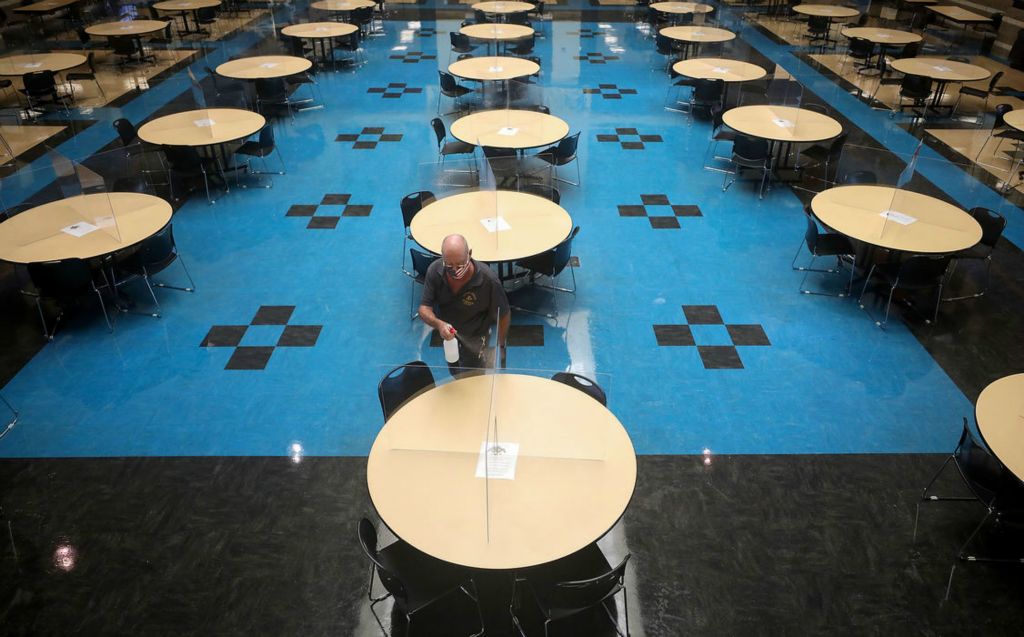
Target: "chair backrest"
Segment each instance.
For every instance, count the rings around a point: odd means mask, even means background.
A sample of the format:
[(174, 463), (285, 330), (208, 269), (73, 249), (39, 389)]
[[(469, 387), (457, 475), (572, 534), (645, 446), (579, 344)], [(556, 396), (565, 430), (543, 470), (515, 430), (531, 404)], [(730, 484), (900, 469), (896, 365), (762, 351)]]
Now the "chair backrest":
[(435, 195), (429, 191), (418, 191), (405, 195), (401, 200), (400, 205), (403, 218), (404, 226), (408, 230), (415, 216), (423, 207), (436, 200)]
[(594, 381), (584, 376), (570, 372), (559, 372), (552, 376), (552, 380), (562, 383), (575, 388), (581, 391), (605, 406), (607, 405), (607, 398), (605, 393), (601, 387)]
[(162, 149), (167, 160), (173, 170), (189, 171), (196, 170), (202, 166), (202, 159), (195, 148), (188, 146), (168, 146), (164, 145)]
[(552, 608), (563, 609), (581, 609), (593, 608), (621, 590), (624, 582), (625, 568), (631, 556), (627, 554), (621, 563), (607, 572), (590, 579), (558, 582), (552, 589), (548, 601)]
[(447, 95), (457, 91), (458, 86), (454, 76), (444, 71), (439, 70), (439, 80), (441, 91)]
[(54, 76), (53, 72), (48, 70), (30, 72), (23, 76), (23, 84), (27, 93), (32, 94), (47, 94), (56, 91)]
[(416, 275), (418, 280), (425, 280), (429, 267), (438, 257), (435, 255), (428, 254), (410, 247), (411, 259), (413, 270)]
[(994, 12), (990, 17), (991, 22), (990, 23), (991, 28), (995, 31), (998, 32), (1000, 28), (1003, 21), (1004, 15), (1002, 12)]
[(119, 118), (112, 123), (123, 145), (127, 146), (134, 143), (138, 138), (136, 128), (132, 122), (124, 118)]
[(357, 25), (363, 26), (369, 24), (373, 18), (373, 7), (361, 7), (351, 11), (351, 20)]
[(171, 223), (168, 223), (159, 231), (142, 242), (138, 249), (137, 258), (149, 271), (153, 272), (161, 270), (177, 258), (177, 252)]
[(733, 155), (742, 159), (750, 161), (754, 161), (767, 160), (769, 153), (769, 143), (765, 139), (738, 134), (733, 144)]
[(983, 207), (976, 207), (969, 210), (970, 215), (978, 222), (982, 230), (982, 236), (979, 243), (993, 249), (1005, 229), (1007, 222), (1005, 218), (997, 212)]
[(999, 104), (994, 108), (995, 120), (993, 125), (993, 129), (997, 128), (1001, 128), (1005, 126), (1005, 122), (1004, 119), (1006, 114), (1013, 111), (1014, 107), (1009, 104)]
[(450, 44), (453, 49), (463, 50), (471, 47), (469, 39), (466, 35), (453, 30), (450, 34)]
[(905, 45), (898, 56), (898, 58), (909, 58), (916, 57), (919, 53), (922, 45), (921, 41), (910, 43)]
[(114, 37), (109, 39), (113, 52), (118, 55), (125, 56), (131, 56), (138, 52), (138, 45), (136, 39), (129, 37)]
[(809, 251), (814, 253), (818, 239), (820, 234), (818, 226), (812, 210), (809, 204), (804, 207), (806, 223), (805, 236), (805, 242)]
[(658, 53), (665, 55), (674, 55), (675, 51), (673, 47), (672, 40), (659, 32), (656, 35), (656, 49)]
[(542, 197), (551, 201), (556, 204), (560, 204), (560, 194), (558, 190), (545, 184), (537, 183), (529, 183), (521, 186), (519, 190), (521, 192)]
[(950, 255), (916, 254), (911, 256), (901, 263), (898, 275), (898, 286), (920, 286), (933, 283), (937, 286), (945, 274), (951, 259)]
[(91, 41), (91, 37), (89, 33), (87, 33), (84, 27), (76, 27), (76, 33), (78, 38), (83, 45), (89, 44)]
[(210, 24), (216, 20), (216, 7), (205, 7), (199, 9), (196, 13), (197, 21), (202, 24)]
[(720, 101), (724, 88), (724, 80), (717, 78), (707, 79), (699, 78), (695, 82), (693, 88), (693, 97), (695, 102), (700, 103), (706, 103)]
[(378, 394), (384, 416), (385, 422), (405, 403), (420, 393), (434, 387), (434, 379), (430, 369), (424, 361), (414, 361), (398, 367), (390, 371), (383, 377), (378, 386)]
[(518, 40), (512, 50), (513, 53), (517, 55), (525, 55), (533, 52), (535, 45), (535, 34), (532, 34), (525, 38)]
[(288, 86), (284, 77), (277, 77), (273, 78), (260, 78), (256, 80), (255, 85), (256, 94), (261, 100), (266, 101), (282, 100), (286, 98), (288, 94)]
[(869, 40), (862, 38), (855, 37), (850, 40), (849, 49), (849, 55), (852, 57), (866, 58), (871, 56), (874, 51), (874, 44)]
[(987, 505), (993, 501), (1006, 479), (1006, 470), (1000, 462), (992, 455), (984, 444), (971, 428), (966, 416), (963, 420), (963, 428), (961, 436), (953, 455), (955, 461), (962, 474), (966, 485), (979, 500)]
[(555, 153), (556, 157), (563, 160), (568, 160), (574, 157), (577, 151), (579, 138), (581, 133), (581, 131), (562, 139), (559, 143)]
[(917, 98), (926, 97), (931, 93), (932, 80), (930, 77), (908, 74), (903, 77), (900, 86), (900, 94), (904, 96)]
[(447, 135), (445, 126), (443, 122), (440, 118), (435, 118), (431, 120), (431, 125), (435, 133), (437, 140), (438, 147), (440, 148), (446, 138)]
[(275, 149), (275, 133), (272, 125), (268, 121), (260, 131), (258, 141), (258, 145), (260, 149), (269, 151)]
[(787, 79), (777, 79), (770, 82), (766, 93), (769, 104), (788, 105), (798, 105), (802, 102), (803, 87), (798, 81)]
[(371, 561), (384, 588), (395, 597), (396, 601), (404, 605), (407, 601), (407, 594), (404, 584), (397, 576), (386, 569), (381, 562), (379, 556), (377, 534), (372, 522), (363, 517), (358, 524), (358, 537), (362, 548), (367, 557)]
[(1004, 71), (997, 71), (992, 77), (988, 87), (988, 92), (991, 93), (995, 88), (997, 84), (1005, 73)]
[(808, 30), (814, 33), (827, 32), (829, 31), (831, 22), (829, 18), (825, 16), (817, 16), (811, 15), (808, 19)]
[(67, 298), (75, 296), (92, 289), (92, 271), (84, 260), (72, 258), (62, 260), (27, 264), (27, 272), (32, 283), (42, 296), (53, 298)]

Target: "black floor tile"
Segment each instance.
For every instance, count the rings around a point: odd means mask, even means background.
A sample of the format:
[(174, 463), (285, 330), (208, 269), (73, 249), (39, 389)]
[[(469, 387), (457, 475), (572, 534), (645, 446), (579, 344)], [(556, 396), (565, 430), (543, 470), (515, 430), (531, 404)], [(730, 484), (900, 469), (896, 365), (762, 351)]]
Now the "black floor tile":
[(741, 346), (767, 346), (771, 344), (761, 325), (754, 324), (748, 325), (740, 325), (728, 324), (726, 327), (734, 345)]
[(225, 369), (230, 370), (264, 370), (270, 358), (274, 351), (274, 346), (241, 346), (235, 349), (226, 366)]
[(278, 347), (311, 347), (315, 345), (322, 330), (322, 326), (318, 325), (287, 325), (281, 335), (277, 343)]
[(295, 309), (295, 306), (260, 306), (251, 323), (253, 325), (286, 325), (290, 319)]
[(291, 205), (285, 216), (295, 217), (293, 216), (310, 217), (316, 213), (317, 207), (316, 205)]
[(688, 325), (654, 325), (653, 328), (658, 346), (695, 346), (695, 341), (691, 330)]
[(507, 343), (509, 347), (544, 347), (544, 330), (542, 325), (510, 325), (507, 337)]
[(234, 347), (238, 346), (245, 334), (248, 328), (245, 324), (238, 326), (213, 326), (204, 338), (200, 345), (202, 347)]
[(308, 229), (335, 229), (340, 221), (340, 216), (316, 216), (311, 218), (307, 226)]
[(670, 217), (666, 216), (649, 216), (648, 218), (652, 228), (657, 229), (679, 229), (680, 225), (677, 217), (673, 216)]
[(321, 200), (320, 205), (344, 205), (348, 203), (351, 197), (351, 194), (325, 194)]
[(735, 347), (731, 346), (698, 346), (697, 348), (705, 369), (743, 369), (743, 365), (739, 355)]
[(724, 323), (717, 307), (713, 305), (684, 305), (682, 308), (688, 324), (720, 324)]

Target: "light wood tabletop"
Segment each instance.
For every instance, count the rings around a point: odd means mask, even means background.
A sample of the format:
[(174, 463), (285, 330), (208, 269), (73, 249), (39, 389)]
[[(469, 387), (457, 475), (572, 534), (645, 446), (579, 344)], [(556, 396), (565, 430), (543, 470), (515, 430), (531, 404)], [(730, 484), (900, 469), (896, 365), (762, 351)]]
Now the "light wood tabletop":
[(351, 34), (358, 30), (357, 26), (352, 24), (341, 22), (314, 22), (310, 23), (293, 24), (283, 28), (282, 33), (287, 36), (308, 39), (343, 37)]
[(510, 41), (525, 38), (533, 35), (535, 31), (532, 27), (521, 25), (502, 23), (482, 23), (464, 26), (460, 28), (460, 33), (467, 36), (475, 39), (497, 41)]
[(195, 11), (200, 9), (217, 7), (222, 4), (221, 0), (164, 0), (166, 1), (156, 3), (151, 6), (156, 9), (162, 11)]
[(663, 13), (678, 14), (705, 14), (713, 11), (714, 7), (708, 4), (689, 2), (680, 2), (671, 1), (667, 2), (660, 2), (649, 4), (650, 8)]
[(138, 36), (158, 32), (166, 28), (169, 22), (156, 20), (135, 20), (127, 21), (111, 22), (91, 25), (85, 29), (88, 34), (101, 37), (125, 37)]
[(42, 14), (53, 12), (65, 8), (69, 7), (81, 1), (82, 0), (41, 0), (41, 1), (26, 5), (13, 8), (14, 13), (25, 14), (31, 14), (35, 13)]
[(995, 381), (986, 387), (978, 397), (975, 414), (979, 431), (987, 447), (996, 458), (1020, 480), (1024, 480), (1024, 374), (1014, 374)]
[(472, 9), (481, 11), (485, 13), (496, 14), (522, 13), (534, 10), (534, 5), (526, 2), (514, 1), (498, 0), (496, 1), (488, 1), (476, 3), (471, 6)]
[[(490, 263), (503, 263), (536, 255), (555, 247), (568, 236), (572, 225), (572, 220), (564, 208), (543, 197), (512, 191), (499, 190), (461, 193), (437, 200), (426, 206), (415, 216), (411, 225), (411, 233), (417, 243), (433, 253), (440, 254), (443, 239), (450, 234), (461, 234), (466, 237), (476, 259)], [(496, 226), (502, 229), (490, 231)]]
[(1004, 120), (1005, 124), (1017, 130), (1024, 131), (1024, 110), (1017, 110), (1004, 114)]
[(293, 56), (275, 55), (241, 58), (223, 63), (216, 68), (217, 74), (227, 78), (249, 80), (273, 78), (290, 76), (306, 71), (312, 67), (312, 63), (309, 59)]
[(923, 39), (921, 35), (912, 32), (875, 27), (852, 27), (843, 29), (840, 33), (849, 38), (858, 38), (866, 40), (876, 44), (887, 45), (905, 45), (921, 41)]
[(311, 8), (331, 12), (349, 12), (357, 9), (374, 7), (375, 3), (370, 0), (320, 0), (311, 4)]
[[(165, 226), (171, 220), (172, 208), (169, 203), (160, 198), (145, 194), (116, 192), (82, 195), (51, 202), (25, 211), (0, 224), (0, 260), (20, 264), (35, 263), (73, 258), (88, 259), (103, 256), (134, 245), (151, 236)], [(84, 223), (90, 224), (97, 229), (77, 237), (69, 230), (77, 224), (80, 232)]]
[(688, 42), (703, 43), (710, 43), (730, 41), (736, 38), (735, 33), (725, 29), (703, 26), (674, 26), (664, 28), (659, 31), (660, 34), (671, 39)]
[(752, 63), (724, 58), (696, 58), (677, 62), (671, 67), (677, 74), (696, 79), (720, 79), (726, 82), (741, 82), (755, 80), (763, 77), (768, 73), (765, 69)]
[(56, 73), (76, 67), (86, 62), (86, 56), (75, 53), (40, 53), (36, 54), (29, 54), (8, 56), (0, 59), (0, 76), (22, 76), (32, 72), (49, 71)]
[(947, 5), (931, 5), (926, 7), (928, 10), (954, 21), (964, 23), (974, 23), (991, 22), (991, 17), (971, 11), (959, 6)]
[(933, 57), (915, 57), (892, 60), (891, 67), (902, 73), (929, 77), (940, 82), (966, 82), (987, 79), (992, 74), (989, 70), (981, 66)]
[[(825, 225), (853, 239), (884, 248), (911, 253), (948, 254), (973, 247), (981, 238), (981, 228), (977, 221), (962, 209), (927, 195), (886, 186), (870, 185), (849, 185), (828, 189), (816, 195), (811, 202), (812, 211)], [(898, 221), (893, 213), (903, 216)]]
[(487, 111), (479, 111), (462, 117), (453, 122), (450, 128), (451, 134), (458, 139), (473, 145), (509, 149), (531, 149), (554, 144), (569, 134), (569, 126), (565, 121), (552, 115), (532, 111), (509, 109), (498, 109)]
[(508, 56), (488, 56), (469, 58), (454, 62), (448, 67), (448, 72), (460, 78), (479, 81), (495, 81), (506, 80), (533, 75), (540, 70), (539, 65), (531, 60)]
[[(543, 378), (512, 373), (465, 378), (438, 386), (407, 403), (384, 424), (371, 449), (367, 463), (367, 486), (374, 506), (383, 521), (396, 535), (417, 549), (446, 562), (481, 569), (517, 569), (546, 563), (573, 553), (604, 536), (622, 516), (632, 496), (636, 481), (636, 456), (631, 440), (620, 422), (607, 408), (577, 389)], [(476, 478), (481, 446), (490, 443), (488, 420), (498, 419), (498, 442), (519, 444), (514, 479)], [(494, 412), (490, 408), (493, 385)]]
[(815, 111), (794, 107), (774, 105), (751, 105), (728, 109), (723, 115), (723, 122), (732, 129), (746, 135), (779, 142), (808, 143), (823, 141), (837, 137), (842, 131), (842, 125), (833, 118)]
[(164, 116), (146, 123), (138, 129), (138, 137), (148, 143), (157, 145), (201, 147), (222, 144), (242, 139), (258, 131), (265, 125), (266, 121), (262, 115), (247, 110), (226, 108), (212, 108), (210, 109), (198, 109)]
[(832, 5), (812, 4), (801, 4), (793, 7), (793, 11), (804, 15), (833, 18), (850, 18), (858, 16), (860, 12), (856, 9), (848, 7)]

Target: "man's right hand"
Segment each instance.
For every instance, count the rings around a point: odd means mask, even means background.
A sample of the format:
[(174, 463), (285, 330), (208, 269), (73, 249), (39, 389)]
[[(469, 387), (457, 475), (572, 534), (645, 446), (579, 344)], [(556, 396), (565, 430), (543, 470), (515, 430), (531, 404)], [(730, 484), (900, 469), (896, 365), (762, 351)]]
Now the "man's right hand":
[(455, 336), (455, 330), (450, 324), (442, 322), (438, 327), (438, 330), (441, 336), (445, 340), (452, 340)]

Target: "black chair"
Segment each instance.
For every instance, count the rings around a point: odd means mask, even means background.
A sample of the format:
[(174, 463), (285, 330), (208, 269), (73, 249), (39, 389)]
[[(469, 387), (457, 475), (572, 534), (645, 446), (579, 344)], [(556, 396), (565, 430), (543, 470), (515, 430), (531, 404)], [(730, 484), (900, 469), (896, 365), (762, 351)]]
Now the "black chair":
[[(513, 47), (509, 51), (512, 55), (522, 57), (527, 57), (534, 51), (536, 38), (534, 33), (529, 36), (516, 41)], [(528, 24), (522, 26), (529, 26)]]
[(457, 53), (471, 53), (476, 50), (476, 46), (472, 44), (470, 38), (464, 34), (454, 31), (450, 32), (451, 51)]
[(996, 35), (998, 36), (1004, 17), (1003, 12), (995, 12), (990, 15), (990, 21), (987, 23), (979, 23), (974, 25), (974, 29), (980, 32)]
[(412, 272), (405, 272), (412, 280), (410, 298), (410, 315), (412, 321), (419, 317), (416, 299), (416, 284), (424, 285), (429, 267), (438, 257), (435, 255), (425, 253), (413, 248), (409, 249), (412, 268)]
[(700, 109), (706, 112), (710, 113), (711, 109), (722, 106), (725, 84), (723, 80), (719, 79), (710, 79), (698, 78), (693, 81), (692, 89), (688, 107), (689, 123), (692, 124), (695, 110)]
[[(364, 517), (359, 523), (358, 535), (363, 551), (372, 564), (368, 588), (371, 612), (377, 621), (385, 637), (390, 635), (376, 613), (374, 606), (390, 597), (394, 600), (395, 608), (404, 615), (407, 623), (406, 636), (410, 633), (412, 618), (420, 611), (453, 593), (460, 592), (464, 594), (476, 604), (480, 623), (480, 630), (474, 637), (484, 634), (483, 620), (475, 584), (469, 570), (434, 559), (400, 540), (383, 548), (378, 548), (377, 534), (374, 525)], [(385, 590), (385, 594), (374, 597), (373, 584), (376, 576)]]
[(24, 88), (19, 90), (26, 98), (29, 110), (39, 110), (39, 107), (49, 104), (54, 105), (59, 105), (66, 111), (68, 106), (65, 97), (58, 92), (54, 72), (47, 70), (26, 73), (22, 78)]
[(199, 25), (198, 33), (205, 34), (209, 34), (208, 30), (201, 27), (213, 25), (217, 19), (217, 14), (216, 7), (205, 7), (199, 9), (196, 13), (196, 20), (198, 27)]
[[(887, 324), (893, 296), (896, 290), (915, 292), (937, 289), (934, 310), (930, 319), (924, 318), (929, 323), (936, 323), (947, 270), (952, 257), (948, 255), (913, 255), (901, 262), (874, 264), (868, 272), (858, 303), (879, 327), (884, 329)], [(878, 321), (864, 305), (863, 298), (875, 274), (878, 274), (889, 288), (884, 320)]]
[(373, 18), (374, 7), (362, 7), (354, 9), (350, 14), (350, 21), (358, 27), (361, 35), (365, 37), (370, 34)]
[(132, 58), (139, 56), (141, 62), (142, 51), (139, 45), (139, 41), (133, 37), (114, 37), (109, 39), (112, 51), (118, 58), (118, 66), (122, 67), (131, 62), (136, 61)]
[(97, 78), (94, 62), (94, 57), (95, 53), (90, 51), (86, 56), (86, 65), (89, 70), (87, 71), (70, 72), (66, 73), (64, 78), (70, 94), (73, 90), (70, 83), (74, 81), (91, 81), (95, 83), (99, 91), (101, 97), (105, 100), (105, 93)]
[[(159, 317), (161, 309), (153, 288), (158, 287), (194, 293), (195, 284), (177, 248), (170, 222), (163, 228), (126, 254), (115, 259), (117, 276), (116, 284), (120, 286), (135, 279), (141, 279), (145, 282), (156, 308), (155, 317)], [(176, 261), (180, 264), (188, 282), (187, 288), (152, 281), (152, 276), (165, 270)]]
[(560, 204), (560, 194), (558, 190), (545, 184), (534, 183), (520, 185), (519, 192), (535, 195), (549, 200), (556, 204)]
[(966, 95), (979, 98), (984, 100), (983, 110), (987, 110), (988, 106), (988, 101), (991, 95), (995, 92), (997, 84), (1004, 74), (1004, 71), (999, 71), (994, 73), (986, 90), (968, 86), (962, 86), (959, 91), (958, 99), (953, 108), (953, 114), (957, 111), (963, 96)]
[(171, 197), (175, 200), (174, 176), (187, 179), (202, 178), (207, 198), (210, 204), (215, 203), (210, 194), (207, 166), (210, 162), (200, 156), (195, 148), (186, 146), (163, 146), (162, 150), (164, 155)]
[(953, 255), (953, 262), (950, 273), (950, 277), (959, 266), (961, 262), (982, 261), (985, 267), (985, 282), (983, 287), (974, 294), (956, 297), (948, 297), (942, 300), (949, 301), (976, 298), (984, 295), (989, 287), (992, 258), (995, 246), (1002, 234), (1007, 224), (1006, 218), (994, 211), (983, 207), (975, 207), (970, 210), (970, 214), (980, 224), (982, 231), (982, 236), (978, 244), (966, 250), (958, 252)]
[[(109, 331), (113, 331), (100, 288), (105, 286), (97, 286), (92, 270), (83, 259), (66, 259), (64, 260), (27, 264), (28, 277), (34, 290), (21, 290), (21, 293), (34, 298), (43, 328), (45, 339), (52, 341), (58, 324), (63, 316), (63, 307), (83, 296), (95, 294), (99, 302)], [(41, 302), (41, 298), (48, 298), (57, 302), (61, 309), (53, 324), (53, 331), (48, 328)]]
[[(997, 523), (1007, 519), (1019, 523), (1024, 517), (1024, 484), (993, 456), (978, 433), (974, 431), (965, 416), (962, 432), (956, 448), (945, 460), (924, 489), (916, 508), (914, 534), (915, 541), (922, 502), (962, 501), (977, 502), (985, 507), (986, 513), (968, 537), (961, 545), (957, 553), (959, 560), (966, 561), (1005, 562), (1020, 563), (1021, 557), (1003, 558), (978, 556), (969, 554), (968, 549), (976, 536), (991, 519)], [(933, 495), (928, 492), (952, 461), (970, 496), (945, 496)], [(947, 586), (951, 586), (953, 570)]]
[[(214, 88), (215, 96), (219, 105), (226, 103), (233, 103), (233, 106), (241, 104), (244, 110), (248, 110), (247, 88), (240, 82), (227, 80), (215, 72), (209, 65), (203, 67), (207, 74)], [(290, 41), (295, 38), (289, 38)]]
[[(855, 60), (854, 65), (858, 73), (862, 73), (866, 69), (871, 68), (875, 53), (875, 44), (866, 39), (854, 37), (850, 41), (847, 53), (847, 58)], [(860, 64), (855, 63), (859, 60)]]
[(335, 39), (335, 49), (352, 55), (347, 60), (350, 64), (360, 65), (366, 63), (362, 56), (363, 49), (361, 44), (362, 38), (358, 30), (347, 36)]
[[(907, 105), (903, 101), (907, 99), (911, 100), (910, 106), (915, 108), (924, 107), (927, 111), (926, 103), (932, 94), (932, 79), (928, 77), (909, 74), (905, 74), (900, 83), (898, 111), (902, 112)], [(893, 117), (896, 111), (892, 111)]]
[(137, 129), (127, 118), (119, 118), (113, 122), (113, 126), (126, 150), (138, 140)]
[(498, 188), (514, 189), (518, 187), (519, 179), (519, 157), (516, 149), (482, 146), (481, 149), (491, 173), (494, 177)]
[(603, 406), (607, 406), (607, 398), (603, 389), (594, 381), (584, 376), (569, 372), (558, 372), (552, 376), (552, 380), (562, 383), (575, 388), (586, 394), (599, 402)]
[(830, 183), (835, 181), (831, 168), (837, 165), (849, 135), (845, 131), (826, 145), (819, 144), (813, 145), (800, 151), (800, 159), (809, 160), (798, 164), (798, 169), (803, 171), (816, 166), (824, 166), (824, 182)]
[[(514, 623), (521, 633), (525, 634), (516, 612), (519, 587), (526, 588), (544, 617), (545, 637), (550, 634), (551, 624), (557, 622), (562, 626), (571, 623), (573, 617), (581, 617), (588, 611), (602, 610), (612, 623), (617, 634), (629, 637), (628, 602), (625, 581), (625, 568), (631, 556), (627, 555), (617, 566), (612, 567), (596, 544), (592, 544), (577, 553), (547, 565), (522, 571), (514, 581), (513, 600), (510, 611)], [(623, 597), (625, 612), (625, 634), (620, 630), (616, 616), (612, 612), (614, 605), (614, 597), (621, 592)], [(560, 634), (584, 634), (566, 630)]]
[(444, 161), (448, 156), (457, 155), (474, 155), (476, 147), (473, 145), (459, 140), (447, 141), (447, 132), (443, 121), (439, 118), (435, 118), (430, 122), (436, 137), (438, 149), (438, 159), (443, 165)]
[(400, 203), (400, 207), (403, 219), (404, 229), (402, 252), (402, 268), (404, 273), (408, 276), (416, 277), (405, 268), (405, 253), (408, 241), (412, 239), (410, 227), (413, 220), (422, 208), (436, 200), (435, 195), (429, 191), (418, 191), (407, 194), (403, 197)]
[[(806, 227), (803, 243), (798, 248), (791, 263), (791, 269), (804, 272), (799, 289), (800, 293), (827, 296), (844, 297), (850, 294), (852, 287), (855, 268), (855, 252), (854, 247), (850, 239), (844, 235), (833, 233), (824, 233), (820, 231), (812, 210), (808, 205), (805, 209)], [(812, 272), (834, 274), (839, 274), (843, 256), (851, 259), (850, 278), (844, 292), (833, 294), (811, 291), (804, 287), (808, 275)], [(830, 256), (836, 258), (836, 267), (824, 269), (812, 267), (816, 258)], [(805, 245), (812, 258), (806, 266), (797, 266), (796, 261)]]
[[(978, 153), (974, 159), (975, 163), (982, 163), (979, 160), (991, 138), (995, 137), (999, 140), (992, 156), (997, 156), (1003, 140), (1009, 139), (1015, 142), (1024, 142), (1024, 133), (1016, 129), (1007, 127), (1005, 123), (1005, 115), (1014, 110), (1012, 105), (1008, 104), (1000, 104), (995, 107), (993, 114), (994, 118), (993, 125), (985, 141), (979, 149)], [(1011, 182), (1012, 175), (1006, 180), (1006, 186)]]
[(830, 43), (830, 32), (831, 22), (829, 18), (825, 16), (809, 16), (808, 21), (808, 30), (807, 34), (809, 43), (821, 42), (822, 49)]
[(458, 84), (454, 76), (444, 71), (438, 70), (440, 88), (438, 97), (437, 112), (440, 113), (440, 101), (442, 95), (453, 99), (456, 110), (445, 114), (449, 114), (462, 111), (461, 104), (461, 99), (466, 95), (475, 91), (472, 89)]
[[(576, 294), (575, 268), (570, 267), (572, 252), (572, 243), (581, 228), (576, 225), (565, 239), (553, 248), (543, 253), (514, 262), (513, 268), (521, 270), (515, 274), (515, 278), (526, 276), (530, 284), (550, 290)], [(559, 287), (556, 285), (558, 276), (568, 267), (572, 280), (572, 288)], [(548, 314), (520, 307), (519, 310), (533, 314), (541, 314), (555, 319), (558, 314)], [(542, 276), (551, 279), (552, 283), (548, 285), (540, 285), (535, 282), (537, 278)]]
[[(579, 138), (582, 133), (578, 132), (563, 139), (556, 145), (546, 148), (533, 156), (549, 164), (551, 174), (551, 181), (560, 181), (575, 186), (579, 186), (581, 182), (581, 176), (577, 153)], [(557, 168), (568, 164), (574, 162), (577, 169), (577, 183), (558, 177)]]
[[(733, 143), (731, 162), (734, 167), (734, 171), (726, 171), (723, 181), (722, 191), (724, 192), (738, 179), (741, 172), (745, 169), (756, 169), (762, 172), (759, 190), (759, 198), (763, 198), (764, 190), (771, 171), (771, 162), (770, 147), (767, 140), (738, 133)], [(732, 180), (728, 179), (731, 174)]]
[(389, 419), (398, 409), (411, 399), (435, 386), (434, 378), (429, 367), (422, 361), (414, 361), (404, 365), (394, 368), (383, 377), (378, 386), (378, 395), (385, 421)]
[[(276, 146), (273, 126), (269, 122), (259, 131), (258, 140), (247, 141), (235, 151), (235, 155), (260, 158), (265, 170), (258, 172), (251, 171), (249, 160), (246, 161), (246, 171), (251, 174), (275, 174), (282, 175), (286, 174), (286, 167), (280, 151)], [(266, 157), (276, 152), (282, 169), (276, 172), (270, 171), (266, 161)], [(273, 183), (271, 181), (268, 187), (272, 187)]]
[(776, 79), (769, 82), (766, 93), (768, 103), (773, 105), (800, 106), (803, 94), (803, 87), (798, 81), (787, 79)]
[(662, 69), (668, 72), (679, 55), (679, 51), (676, 48), (672, 39), (666, 36), (662, 35), (659, 31), (655, 31), (655, 36), (656, 52), (666, 57), (666, 61)]

